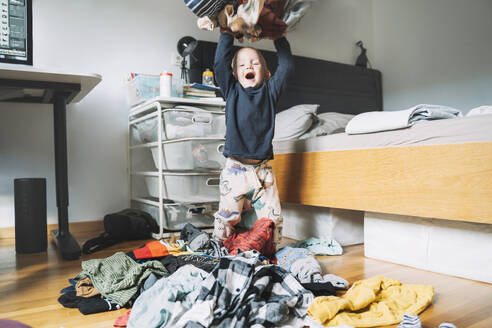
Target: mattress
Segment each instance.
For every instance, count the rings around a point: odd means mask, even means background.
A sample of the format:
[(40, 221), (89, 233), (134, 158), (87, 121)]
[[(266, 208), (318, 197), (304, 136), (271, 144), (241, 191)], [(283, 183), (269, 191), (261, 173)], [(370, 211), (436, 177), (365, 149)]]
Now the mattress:
[(297, 140), (273, 141), (273, 149), (275, 154), (279, 154), (303, 152), (311, 152), (373, 148), (382, 148), (408, 146), (464, 143), (479, 142), (492, 142), (492, 115), (478, 115), (473, 116), (430, 121), (421, 121), (409, 128), (381, 132), (356, 135), (349, 135), (345, 133), (340, 133), (326, 136)]

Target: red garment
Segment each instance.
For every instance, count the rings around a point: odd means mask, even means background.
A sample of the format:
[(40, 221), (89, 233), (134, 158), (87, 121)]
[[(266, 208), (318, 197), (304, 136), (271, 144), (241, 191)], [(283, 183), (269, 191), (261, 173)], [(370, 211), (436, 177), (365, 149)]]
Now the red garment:
[(285, 23), (281, 18), (283, 16), (284, 10), (285, 0), (265, 0), (264, 5), (259, 17), (258, 22), (262, 29), (262, 32), (260, 36), (262, 38), (278, 39), (286, 34), (287, 25)]
[(128, 256), (133, 259), (147, 259), (152, 258), (163, 257), (170, 254), (174, 255), (183, 252), (182, 248), (178, 245), (169, 244), (163, 241), (157, 241), (151, 241), (146, 243), (145, 246), (127, 253)]
[(261, 218), (255, 222), (251, 230), (243, 233), (232, 233), (227, 239), (223, 241), (223, 245), (228, 249), (230, 255), (236, 255), (239, 251), (243, 252), (251, 250), (256, 250), (266, 257), (273, 257), (276, 250), (273, 241), (273, 232), (275, 228), (275, 224), (272, 220), (265, 218)]
[(145, 244), (145, 246), (135, 250), (133, 250), (133, 254), (136, 260), (137, 259), (145, 259), (149, 258), (162, 257), (170, 254), (168, 248), (159, 241), (151, 241)]

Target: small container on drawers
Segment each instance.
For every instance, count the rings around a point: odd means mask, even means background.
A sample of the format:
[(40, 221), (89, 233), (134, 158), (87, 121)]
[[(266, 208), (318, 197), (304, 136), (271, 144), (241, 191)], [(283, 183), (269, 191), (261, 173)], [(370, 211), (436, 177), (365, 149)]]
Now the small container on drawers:
[[(162, 184), (163, 194), (163, 198), (171, 199), (179, 203), (195, 203), (219, 201), (220, 192), (219, 192), (220, 172), (163, 172), (163, 179)], [(159, 178), (156, 176), (146, 176), (145, 179), (149, 195), (153, 197), (159, 198)]]
[[(167, 140), (185, 138), (197, 138), (201, 137), (214, 138), (224, 138), (225, 134), (225, 116), (224, 112), (218, 111), (210, 111), (194, 107), (186, 106), (177, 107), (163, 110), (162, 140)], [(158, 128), (157, 119), (154, 117), (135, 124), (136, 134), (141, 143), (146, 143), (158, 141)]]
[(157, 75), (139, 74), (131, 80), (127, 82), (127, 101), (130, 107), (137, 105), (145, 101), (154, 97), (159, 96), (160, 88), (160, 77)]
[[(181, 204), (170, 201), (164, 200), (163, 209), (163, 213), (164, 219), (162, 228), (169, 230), (181, 230), (188, 222), (199, 228), (203, 228), (212, 227), (214, 222), (214, 218), (213, 214), (217, 211), (218, 203), (207, 203), (185, 204)], [(132, 207), (140, 209), (148, 213), (159, 223), (159, 208), (156, 206), (138, 202), (133, 202)]]
[[(163, 142), (162, 148), (163, 150), (162, 165), (162, 169), (167, 170), (184, 170), (207, 169), (221, 169), (225, 163), (225, 158), (222, 153), (224, 148), (224, 139), (204, 138), (191, 138), (187, 139), (182, 139), (167, 141)], [(160, 167), (158, 157), (159, 147), (153, 147), (151, 150), (156, 168)]]

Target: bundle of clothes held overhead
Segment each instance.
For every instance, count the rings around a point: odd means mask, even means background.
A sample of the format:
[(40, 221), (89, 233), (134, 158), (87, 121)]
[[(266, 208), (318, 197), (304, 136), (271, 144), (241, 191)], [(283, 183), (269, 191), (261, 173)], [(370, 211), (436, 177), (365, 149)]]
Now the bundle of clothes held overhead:
[[(82, 262), (82, 272), (69, 279), (70, 286), (62, 290), (59, 301), (63, 306), (77, 308), (84, 314), (116, 310), (123, 307), (132, 308), (114, 321), (114, 327), (282, 327), (350, 325), (357, 327), (369, 327), (399, 323), (405, 315), (417, 315), (431, 303), (433, 296), (433, 287), (424, 285), (405, 285), (398, 281), (380, 276), (355, 282), (350, 289), (348, 280), (330, 273), (324, 273), (315, 255), (341, 255), (343, 251), (337, 240), (312, 238), (288, 245), (275, 252), (271, 246), (272, 241), (254, 236), (272, 236), (270, 225), (259, 219), (250, 231), (232, 234), (225, 242), (218, 241), (191, 224), (187, 224), (176, 241), (153, 240), (138, 248), (125, 253), (118, 252), (104, 259), (93, 259)], [(337, 292), (348, 290), (343, 296), (337, 296)]]
[(223, 31), (228, 31), (241, 41), (245, 38), (251, 42), (257, 41), (264, 38), (275, 39), (285, 36), (286, 32), (293, 30), (309, 8), (316, 0), (184, 0), (185, 4), (193, 13), (199, 17), (197, 23), (198, 27), (202, 29), (211, 31), (218, 27)]

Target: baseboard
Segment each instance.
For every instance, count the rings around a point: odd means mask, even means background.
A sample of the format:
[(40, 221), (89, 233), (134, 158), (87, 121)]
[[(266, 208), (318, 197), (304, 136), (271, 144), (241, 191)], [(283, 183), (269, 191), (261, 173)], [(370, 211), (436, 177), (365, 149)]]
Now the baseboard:
[[(74, 234), (80, 233), (91, 232), (104, 232), (104, 224), (102, 220), (98, 221), (91, 221), (75, 222), (69, 223), (69, 231)], [(7, 227), (5, 228), (0, 228), (0, 239), (15, 239), (15, 227)], [(48, 224), (47, 227), (48, 238), (52, 237), (51, 236), (51, 230), (58, 229), (58, 224)]]

